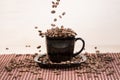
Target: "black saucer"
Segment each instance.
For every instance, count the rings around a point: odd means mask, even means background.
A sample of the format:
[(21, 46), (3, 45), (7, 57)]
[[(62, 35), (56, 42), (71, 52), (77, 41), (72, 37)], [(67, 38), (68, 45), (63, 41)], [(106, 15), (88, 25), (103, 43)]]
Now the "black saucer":
[(54, 63), (50, 61), (47, 55), (47, 54), (40, 55), (40, 54), (36, 56), (35, 55), (34, 61), (38, 63), (38, 65), (42, 68), (67, 68), (72, 67), (81, 66), (79, 65), (87, 60), (87, 57), (85, 55), (81, 54), (75, 57), (72, 57), (74, 58), (70, 61), (66, 61), (59, 63)]

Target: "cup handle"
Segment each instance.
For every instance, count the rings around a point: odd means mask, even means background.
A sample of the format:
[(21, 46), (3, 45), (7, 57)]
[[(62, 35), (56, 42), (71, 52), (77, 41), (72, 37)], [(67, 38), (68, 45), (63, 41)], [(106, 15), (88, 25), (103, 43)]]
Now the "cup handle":
[(83, 45), (82, 46), (81, 50), (73, 54), (73, 58), (74, 57), (81, 53), (83, 50), (85, 46), (85, 41), (81, 38), (75, 38), (75, 43), (77, 40), (81, 40)]

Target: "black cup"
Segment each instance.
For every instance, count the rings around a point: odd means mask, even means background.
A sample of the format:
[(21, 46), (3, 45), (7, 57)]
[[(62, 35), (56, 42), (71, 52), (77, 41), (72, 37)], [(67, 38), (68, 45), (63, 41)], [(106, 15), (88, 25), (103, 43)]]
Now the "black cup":
[[(70, 60), (77, 55), (81, 53), (85, 46), (85, 43), (83, 39), (81, 38), (70, 37), (64, 38), (51, 38), (46, 36), (47, 51), (48, 56), (51, 61), (54, 62), (58, 63), (62, 61), (66, 61)], [(77, 40), (81, 40), (82, 42), (82, 48), (80, 49), (81, 50), (75, 53), (73, 53), (74, 51), (74, 45)]]

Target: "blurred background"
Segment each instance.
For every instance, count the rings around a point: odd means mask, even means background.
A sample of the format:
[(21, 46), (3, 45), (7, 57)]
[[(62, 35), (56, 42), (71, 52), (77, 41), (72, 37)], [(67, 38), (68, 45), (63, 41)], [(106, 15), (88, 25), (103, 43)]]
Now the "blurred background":
[[(45, 31), (49, 28), (51, 28), (50, 24), (53, 23), (53, 19), (59, 17), (57, 16), (63, 13), (61, 12), (66, 12), (66, 14), (62, 19), (58, 19), (56, 23), (56, 25), (60, 26), (63, 25), (68, 28), (68, 27), (73, 29), (78, 35), (75, 37), (80, 37), (84, 39), (86, 43), (86, 46), (84, 51), (82, 52), (95, 52), (94, 46), (95, 47), (96, 45), (99, 51), (104, 52), (120, 52), (120, 0), (61, 0), (59, 5), (56, 10), (56, 14), (55, 15), (51, 14), (51, 10), (53, 10), (51, 6), (52, 4), (52, 0), (0, 0), (0, 54), (19, 53), (34, 53), (39, 51), (35, 48), (39, 45), (43, 46), (42, 47), (41, 49), (42, 53), (46, 53), (46, 51), (45, 38), (42, 38), (38, 35), (38, 30), (39, 30)], [(81, 46), (81, 44), (79, 40), (76, 44), (75, 48), (75, 52), (78, 51)], [(35, 26), (38, 26), (38, 29), (35, 29)], [(30, 47), (26, 47), (26, 45), (30, 45)], [(8, 48), (7, 50), (5, 49)]]

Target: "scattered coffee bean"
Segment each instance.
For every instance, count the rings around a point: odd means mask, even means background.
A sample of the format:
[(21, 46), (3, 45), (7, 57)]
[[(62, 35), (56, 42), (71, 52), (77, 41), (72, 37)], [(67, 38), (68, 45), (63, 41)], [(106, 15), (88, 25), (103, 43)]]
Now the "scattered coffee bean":
[(54, 10), (52, 10), (51, 13), (53, 14), (57, 11)]
[(16, 54), (16, 57), (18, 57), (22, 56), (22, 54)]
[(13, 76), (13, 80), (15, 79), (16, 80), (17, 78), (17, 76)]
[(35, 53), (35, 55), (38, 55), (38, 53)]
[(39, 74), (37, 72), (33, 72), (34, 76), (35, 75)]
[(44, 79), (40, 77), (36, 80), (42, 80)]
[(32, 47), (30, 45), (26, 45), (25, 47)]
[(30, 56), (30, 54), (26, 54), (26, 56)]
[(79, 74), (81, 72), (79, 70), (75, 70), (75, 73)]
[(18, 77), (19, 77), (23, 76), (19, 74)]
[(110, 76), (108, 75), (113, 75), (114, 71), (110, 71), (105, 75)]
[(116, 64), (116, 65), (120, 65), (120, 62)]
[(56, 75), (60, 75), (59, 71), (58, 73), (57, 71)]
[(120, 57), (117, 58), (120, 59)]
[(83, 76), (81, 74), (77, 74), (78, 78), (79, 77)]
[(9, 66), (5, 66), (5, 69), (9, 72), (13, 71), (11, 70), (13, 69)]
[(100, 53), (100, 51), (98, 50), (96, 50), (96, 53)]
[(14, 74), (10, 73), (8, 75), (12, 76)]
[(98, 78), (98, 75), (93, 76), (96, 78)]

